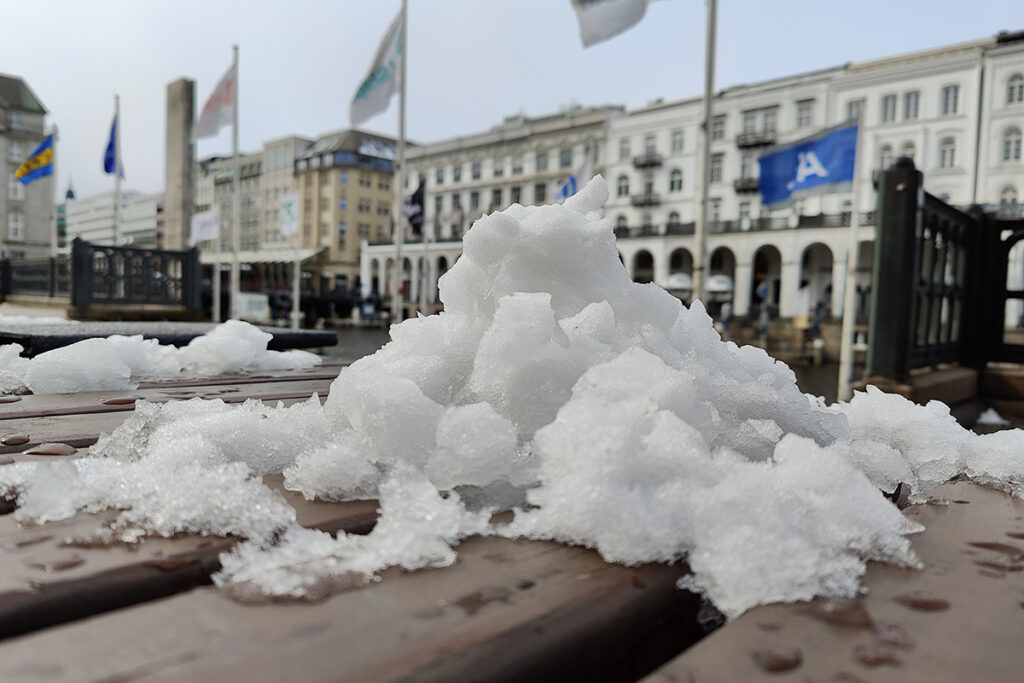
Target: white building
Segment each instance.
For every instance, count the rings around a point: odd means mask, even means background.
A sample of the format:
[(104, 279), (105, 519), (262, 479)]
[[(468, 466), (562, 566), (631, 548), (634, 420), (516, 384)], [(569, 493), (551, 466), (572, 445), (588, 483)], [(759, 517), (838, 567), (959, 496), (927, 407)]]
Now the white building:
[[(720, 90), (712, 103), (707, 250), (707, 271), (721, 288), (711, 299), (730, 299), (737, 315), (756, 313), (763, 298), (783, 317), (804, 313), (820, 301), (835, 317), (841, 313), (852, 191), (836, 192), (770, 208), (760, 206), (756, 158), (769, 146), (798, 140), (863, 115), (858, 154), (861, 158), (858, 269), (859, 306), (866, 303), (873, 255), (875, 193), (872, 174), (902, 156), (911, 156), (924, 175), (926, 190), (954, 204), (1003, 205), (1003, 211), (1019, 212), (1024, 180), (1020, 141), (1024, 124), (1024, 32), (1020, 32)], [(651, 104), (606, 119), (606, 147), (594, 172), (603, 172), (612, 193), (606, 210), (614, 222), (623, 261), (635, 281), (654, 281), (663, 286), (684, 284), (692, 277), (701, 97)], [(443, 241), (465, 228), (464, 220), (452, 221), (455, 196), (464, 208), (466, 186), (450, 180), (456, 163), (481, 167), (480, 190), (484, 193), (510, 185), (509, 175), (486, 174), (496, 161), (504, 173), (515, 151), (501, 135), (501, 125), (489, 133), (420, 147), (410, 164), (426, 174), (426, 217)], [(388, 268), (392, 245), (370, 245), (364, 252), (364, 282)], [(527, 131), (514, 142), (521, 151), (556, 145)], [(518, 201), (537, 204), (550, 199), (530, 193), (525, 177)], [(457, 241), (444, 241), (444, 265), (450, 265), (459, 254)], [(509, 203), (505, 193), (495, 202), (480, 202), (474, 211), (501, 208)], [(421, 267), (416, 257), (406, 264), (415, 290)], [(435, 272), (442, 271), (439, 253), (427, 261)], [(578, 133), (570, 122), (558, 133), (567, 137)]]
[(21, 78), (0, 74), (0, 161), (5, 183), (0, 195), (0, 257), (38, 258), (51, 256), (56, 245), (56, 232), (54, 190), (54, 176), (38, 178), (25, 186), (13, 176), (20, 165), (44, 139), (45, 108)]
[[(68, 246), (76, 237), (94, 244), (109, 245), (113, 243), (114, 191), (88, 197), (71, 199), (66, 202), (66, 233)], [(158, 218), (164, 197), (163, 193), (145, 194), (134, 191), (123, 191), (118, 220), (122, 242), (126, 246), (141, 248), (157, 248)]]

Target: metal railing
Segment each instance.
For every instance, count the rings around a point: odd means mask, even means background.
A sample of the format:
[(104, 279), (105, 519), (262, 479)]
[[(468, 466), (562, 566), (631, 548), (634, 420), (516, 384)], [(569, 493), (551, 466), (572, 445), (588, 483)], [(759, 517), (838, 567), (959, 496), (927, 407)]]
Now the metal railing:
[(182, 306), (189, 310), (201, 310), (201, 275), (198, 249), (175, 251), (94, 245), (76, 238), (72, 244), (71, 260), (73, 285), (71, 291), (71, 305), (82, 309), (92, 304), (150, 304)]
[(65, 297), (69, 295), (71, 279), (70, 260), (66, 254), (53, 257), (30, 259), (3, 259), (0, 263), (0, 297), (13, 294), (53, 297)]

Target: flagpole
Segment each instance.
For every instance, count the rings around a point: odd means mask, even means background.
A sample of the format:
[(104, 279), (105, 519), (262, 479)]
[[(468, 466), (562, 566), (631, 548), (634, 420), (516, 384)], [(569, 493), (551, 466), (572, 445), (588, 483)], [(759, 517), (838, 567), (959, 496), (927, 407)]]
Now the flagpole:
[[(52, 139), (52, 175), (55, 193), (59, 193), (59, 181), (57, 170), (57, 160), (56, 147), (58, 139), (58, 126), (54, 124), (51, 131)], [(56, 257), (58, 249), (58, 234), (57, 217), (56, 212), (53, 215), (51, 239), (51, 256)], [(63, 200), (66, 209), (66, 196)], [(59, 194), (55, 197), (60, 200)], [(61, 202), (57, 201), (54, 206)]]
[(406, 75), (407, 53), (406, 29), (407, 17), (407, 0), (402, 0), (401, 10), (402, 14), (399, 40), (401, 45), (400, 64), (399, 105), (399, 136), (397, 148), (397, 175), (394, 217), (395, 243), (395, 268), (393, 277), (392, 308), (392, 322), (401, 322), (403, 315), (403, 299), (401, 291), (402, 249), (404, 238), (404, 221), (403, 198), (406, 174), (405, 163), (405, 125)]
[(863, 114), (858, 112), (857, 123), (857, 136), (855, 147), (852, 198), (852, 206), (848, 239), (847, 268), (845, 284), (837, 397), (838, 401), (849, 401), (852, 397), (851, 381), (852, 373), (852, 340), (855, 324), (854, 295), (858, 253), (859, 206), (861, 179), (860, 170), (862, 160), (860, 151)]
[(119, 210), (121, 202), (121, 175), (122, 171), (121, 156), (119, 110), (119, 94), (114, 94), (115, 106), (114, 131), (114, 168), (115, 184), (113, 214), (113, 246), (118, 246), (121, 240), (119, 224)]
[(715, 51), (716, 21), (716, 0), (707, 0), (707, 15), (704, 90), (702, 105), (702, 123), (700, 131), (701, 146), (698, 182), (698, 202), (695, 225), (695, 245), (693, 283), (693, 297), (703, 302), (705, 295), (705, 270), (706, 232), (711, 138), (710, 133), (711, 103), (713, 87)]
[(292, 293), (291, 328), (295, 330), (299, 330), (301, 313), (300, 304), (301, 261), (300, 242), (300, 232), (296, 231), (293, 236), (294, 250)]
[(238, 44), (233, 46), (233, 67), (234, 71), (232, 89), (233, 102), (232, 106), (233, 112), (232, 152), (233, 156), (232, 193), (233, 204), (232, 209), (232, 263), (230, 287), (230, 318), (237, 319), (239, 314), (238, 306), (240, 293), (240, 271), (239, 262), (240, 240), (240, 168), (238, 148), (239, 113), (238, 100), (238, 67), (239, 63), (238, 54)]
[(222, 257), (220, 228), (218, 223), (218, 233), (215, 239), (215, 257), (216, 261), (213, 268), (212, 287), (213, 307), (212, 311), (214, 322), (218, 324), (222, 323), (221, 300), (221, 265)]

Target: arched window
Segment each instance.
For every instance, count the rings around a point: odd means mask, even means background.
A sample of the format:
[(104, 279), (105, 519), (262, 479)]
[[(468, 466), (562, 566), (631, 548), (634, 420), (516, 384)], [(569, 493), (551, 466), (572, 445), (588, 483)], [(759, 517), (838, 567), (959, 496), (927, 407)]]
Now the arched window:
[(1009, 78), (1007, 84), (1007, 104), (1014, 104), (1024, 102), (1024, 74), (1016, 73)]
[(1016, 127), (1011, 127), (1004, 132), (1003, 139), (1003, 148), (1002, 157), (1003, 161), (1021, 161), (1021, 156), (1022, 134), (1020, 129)]
[(653, 227), (653, 223), (651, 214), (645, 213), (642, 218), (642, 226), (648, 229)]
[(617, 196), (623, 197), (629, 195), (629, 180), (627, 176), (621, 174), (617, 181)]
[(892, 165), (894, 158), (893, 148), (890, 144), (885, 144), (880, 148), (879, 157), (879, 168), (883, 170), (887, 169)]
[(668, 224), (675, 226), (680, 224), (680, 214), (676, 211), (671, 211), (668, 217)]
[(625, 215), (619, 215), (616, 220), (616, 228), (623, 228), (623, 229), (627, 227), (627, 219)]
[(916, 148), (914, 142), (909, 141), (902, 144), (900, 156), (911, 158), (909, 159), (914, 160), (916, 152)]
[(1000, 205), (1013, 205), (1017, 204), (1018, 197), (1016, 187), (1012, 185), (1007, 185), (1002, 188), (1000, 195)]
[(683, 179), (681, 170), (676, 168), (670, 172), (669, 192), (677, 192), (682, 190)]
[(939, 164), (940, 168), (953, 168), (955, 165), (955, 158), (956, 146), (955, 139), (951, 137), (941, 139), (939, 150)]

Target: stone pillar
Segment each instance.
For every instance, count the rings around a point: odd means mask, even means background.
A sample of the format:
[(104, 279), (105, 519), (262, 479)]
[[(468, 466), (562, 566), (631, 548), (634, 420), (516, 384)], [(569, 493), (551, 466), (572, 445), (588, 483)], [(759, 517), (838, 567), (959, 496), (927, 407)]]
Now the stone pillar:
[(734, 286), (733, 297), (733, 307), (734, 315), (756, 315), (757, 311), (751, 311), (750, 309), (752, 282), (753, 272), (751, 263), (741, 263), (737, 262), (735, 268)]
[(360, 294), (364, 299), (370, 295), (372, 287), (372, 268), (374, 260), (367, 255), (368, 244), (368, 240), (362, 240), (360, 244)]
[(165, 167), (164, 230), (161, 243), (162, 248), (176, 250), (188, 248), (189, 227), (194, 204), (194, 170), (195, 146), (192, 140), (192, 132), (195, 110), (195, 81), (183, 78), (168, 85), (167, 92)]
[(842, 318), (846, 277), (846, 253), (837, 253), (833, 262), (832, 275), (832, 288), (831, 303), (832, 317), (837, 319)]
[(791, 261), (782, 263), (781, 270), (781, 279), (779, 309), (779, 316), (788, 318), (807, 311), (797, 311), (797, 296), (800, 280), (800, 261)]

